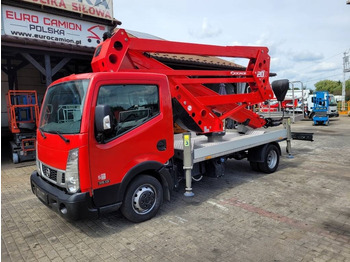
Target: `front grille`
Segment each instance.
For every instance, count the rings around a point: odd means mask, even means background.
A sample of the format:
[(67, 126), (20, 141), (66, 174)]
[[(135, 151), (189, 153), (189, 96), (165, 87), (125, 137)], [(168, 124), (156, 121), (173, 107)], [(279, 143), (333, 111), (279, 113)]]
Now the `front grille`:
[(61, 187), (65, 187), (65, 175), (64, 171), (52, 168), (42, 163), (41, 165), (42, 177), (54, 184)]
[(55, 181), (56, 183), (57, 181), (57, 171), (46, 166), (47, 165), (42, 165), (42, 171), (44, 176), (45, 176), (51, 180)]

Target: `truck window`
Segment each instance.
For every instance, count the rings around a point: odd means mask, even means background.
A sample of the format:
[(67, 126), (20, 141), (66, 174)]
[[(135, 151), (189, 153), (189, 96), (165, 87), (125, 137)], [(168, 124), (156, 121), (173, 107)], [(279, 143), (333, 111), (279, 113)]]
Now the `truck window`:
[(337, 106), (337, 103), (335, 98), (334, 95), (330, 95), (329, 98), (329, 105), (332, 106)]
[(80, 127), (83, 107), (89, 83), (89, 80), (86, 79), (80, 80), (65, 82), (56, 85), (49, 88), (46, 95), (42, 109), (40, 124), (39, 126), (42, 131), (50, 133), (54, 133), (58, 132), (64, 134), (76, 134), (80, 132)]
[(113, 139), (139, 126), (160, 113), (159, 101), (158, 86), (154, 85), (106, 85), (100, 87), (97, 101), (97, 105), (109, 105), (112, 111), (114, 125), (115, 129), (107, 139)]

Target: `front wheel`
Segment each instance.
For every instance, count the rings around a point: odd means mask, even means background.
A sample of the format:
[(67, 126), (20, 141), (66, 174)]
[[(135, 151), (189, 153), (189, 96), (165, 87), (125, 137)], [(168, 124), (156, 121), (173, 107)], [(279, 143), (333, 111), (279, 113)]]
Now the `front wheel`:
[(123, 203), (121, 207), (121, 211), (124, 216), (129, 220), (137, 223), (145, 221), (150, 219), (155, 216), (159, 209), (162, 203), (163, 197), (163, 190), (162, 186), (159, 181), (155, 178), (151, 176), (147, 175), (140, 175), (131, 183), (126, 192)]
[(278, 148), (276, 145), (270, 144), (267, 148), (265, 152), (264, 161), (258, 163), (259, 167), (260, 170), (265, 173), (271, 173), (275, 172), (278, 167), (279, 163), (279, 159), (280, 153)]

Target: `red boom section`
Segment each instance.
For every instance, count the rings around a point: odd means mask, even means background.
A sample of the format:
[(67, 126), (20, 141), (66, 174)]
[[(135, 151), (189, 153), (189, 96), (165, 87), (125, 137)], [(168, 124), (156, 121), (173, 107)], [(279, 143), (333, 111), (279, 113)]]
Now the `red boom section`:
[[(190, 130), (201, 133), (223, 132), (223, 120), (229, 118), (254, 128), (259, 128), (266, 124), (265, 120), (248, 108), (256, 104), (273, 98), (273, 93), (269, 81), (270, 58), (268, 54), (268, 47), (220, 46), (176, 42), (161, 40), (153, 40), (129, 37), (125, 30), (119, 28), (112, 36), (97, 47), (92, 62), (92, 68), (94, 72), (142, 72), (159, 73), (167, 75), (174, 104), (182, 106), (178, 110), (181, 117), (180, 121)], [(182, 54), (189, 55), (208, 56), (249, 59), (248, 66), (242, 70), (175, 70), (151, 57), (150, 53)], [(205, 86), (209, 84), (219, 84), (222, 83), (248, 83), (251, 93), (221, 95)]]

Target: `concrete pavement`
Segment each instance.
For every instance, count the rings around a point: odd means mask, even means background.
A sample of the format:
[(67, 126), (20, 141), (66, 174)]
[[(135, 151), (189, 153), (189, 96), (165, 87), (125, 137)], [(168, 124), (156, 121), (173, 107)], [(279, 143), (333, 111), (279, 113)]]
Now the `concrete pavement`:
[[(225, 176), (217, 179), (204, 177), (201, 181), (193, 184), (194, 198), (183, 197), (184, 184), (178, 192), (173, 192), (172, 201), (164, 204), (156, 217), (141, 224), (134, 224), (123, 218), (119, 212), (110, 213), (98, 219), (68, 222), (45, 206), (32, 194), (28, 178), (35, 167), (35, 163), (30, 162), (13, 165), (3, 157), (1, 175), (1, 261), (200, 261), (350, 261), (350, 116), (331, 120), (330, 126), (313, 126), (311, 121), (296, 122), (292, 127), (293, 131), (315, 132), (314, 142), (293, 141), (293, 159), (282, 156), (279, 169), (275, 173), (267, 175), (251, 171), (248, 161), (228, 160)], [(281, 142), (281, 146), (285, 153), (285, 142)]]

